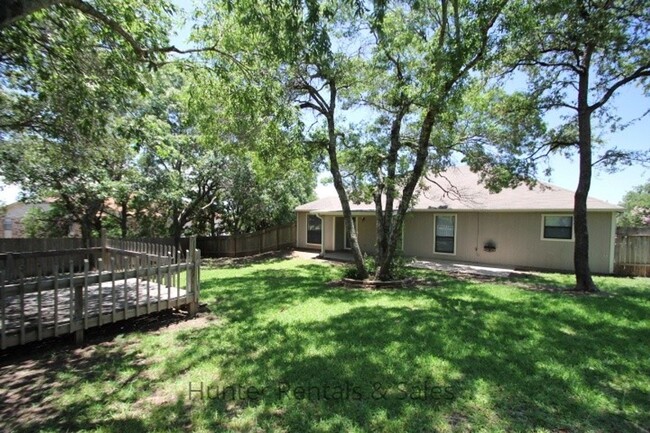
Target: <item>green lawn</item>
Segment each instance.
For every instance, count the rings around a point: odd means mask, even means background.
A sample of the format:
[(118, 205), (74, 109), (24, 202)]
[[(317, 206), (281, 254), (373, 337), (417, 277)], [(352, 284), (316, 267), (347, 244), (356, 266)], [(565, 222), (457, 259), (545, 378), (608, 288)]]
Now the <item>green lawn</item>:
[(89, 351), (82, 367), (57, 369), (41, 404), (48, 408), (46, 416), (21, 421), (14, 430), (125, 432), (134, 431), (316, 432), (442, 432), (453, 431), (643, 432), (650, 428), (650, 279), (595, 278), (606, 294), (588, 296), (526, 289), (521, 286), (571, 286), (571, 276), (546, 274), (516, 283), (463, 280), (425, 271), (416, 272), (430, 281), (417, 289), (370, 291), (328, 287), (327, 282), (340, 276), (343, 268), (305, 260), (274, 259), (256, 265), (202, 271), (202, 301), (207, 303), (215, 320), (199, 320), (199, 325), (122, 335)]

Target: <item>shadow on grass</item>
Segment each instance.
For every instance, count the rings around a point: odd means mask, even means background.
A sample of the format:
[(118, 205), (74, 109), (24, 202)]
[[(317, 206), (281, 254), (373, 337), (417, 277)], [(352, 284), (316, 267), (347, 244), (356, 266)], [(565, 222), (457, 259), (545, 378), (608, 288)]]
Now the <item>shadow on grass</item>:
[[(537, 428), (552, 431), (637, 431), (650, 424), (649, 386), (647, 362), (650, 357), (649, 290), (607, 281), (614, 296), (566, 296), (560, 293), (524, 291), (513, 287), (457, 279), (437, 273), (427, 275), (434, 286), (416, 290), (363, 291), (328, 287), (327, 282), (340, 277), (341, 269), (304, 262), (273, 261), (250, 267), (204, 272), (201, 297), (222, 320), (218, 325), (178, 332), (156, 361), (160, 375), (149, 378), (139, 366), (141, 350), (137, 343), (73, 369), (85, 372), (81, 377), (58, 378), (60, 392), (79, 393), (89, 382), (99, 395), (62, 404), (47, 424), (27, 424), (30, 428), (54, 425), (58, 428), (109, 431), (167, 431), (171, 430), (324, 432), (345, 431), (529, 431)], [(155, 392), (160, 381), (171, 378), (186, 392), (170, 400), (143, 407), (142, 417), (118, 416), (120, 404), (130, 405)], [(257, 394), (196, 395), (188, 393), (190, 384), (196, 389), (201, 386), (245, 390), (256, 386)]]
[(137, 345), (120, 343), (124, 335), (157, 332), (170, 325), (180, 325), (188, 320), (187, 314), (169, 310), (87, 330), (86, 347), (75, 346), (70, 335), (12, 348), (0, 352), (0, 376), (2, 380), (0, 391), (0, 431), (15, 432), (99, 430), (103, 432), (134, 432), (149, 431), (151, 425), (171, 425), (179, 428), (189, 424), (188, 415), (178, 403), (158, 405), (149, 415), (147, 426), (141, 419), (127, 416), (115, 419), (108, 416), (106, 408), (116, 404), (128, 406), (138, 401), (142, 395), (151, 391), (153, 384), (145, 373), (148, 366), (144, 355), (138, 350)]
[[(639, 370), (650, 355), (648, 346), (640, 343), (650, 338), (648, 326), (634, 326), (647, 320), (649, 305), (631, 297), (569, 297), (554, 293), (518, 293), (510, 299), (494, 295), (480, 285), (438, 276), (444, 288), (373, 293), (342, 289), (325, 289), (322, 283), (331, 277), (331, 270), (305, 265), (275, 272), (255, 271), (245, 275), (216, 280), (220, 312), (232, 322), (224, 329), (208, 328), (181, 338), (188, 343), (180, 357), (187, 360), (186, 366), (207, 361), (216, 362), (222, 371), (216, 385), (254, 386), (272, 391), (261, 401), (237, 401), (241, 405), (256, 407), (256, 421), (265, 428), (285, 428), (289, 431), (317, 431), (340, 428), (368, 428), (395, 423), (405, 432), (428, 426), (470, 426), (490, 425), (497, 429), (529, 429), (533, 426), (550, 429), (617, 431), (634, 430), (640, 425), (648, 425), (647, 377)], [(303, 320), (296, 323), (261, 319), (265, 312), (284, 310), (318, 298), (324, 307), (341, 302), (355, 305), (348, 311), (324, 320)], [(348, 384), (359, 390), (360, 400), (323, 398), (325, 387)], [(427, 301), (428, 307), (364, 306), (364, 301), (373, 296), (389, 297), (391, 301)], [(277, 391), (279, 386), (310, 388), (314, 392), (303, 399)], [(420, 400), (423, 383), (443, 387), (442, 396)], [(223, 401), (209, 400), (202, 409), (206, 415), (213, 412)], [(371, 397), (376, 384), (388, 391), (385, 399)], [(220, 418), (210, 427), (227, 428), (229, 418)], [(168, 362), (169, 374), (177, 374), (178, 361)], [(410, 389), (415, 398), (403, 394)]]

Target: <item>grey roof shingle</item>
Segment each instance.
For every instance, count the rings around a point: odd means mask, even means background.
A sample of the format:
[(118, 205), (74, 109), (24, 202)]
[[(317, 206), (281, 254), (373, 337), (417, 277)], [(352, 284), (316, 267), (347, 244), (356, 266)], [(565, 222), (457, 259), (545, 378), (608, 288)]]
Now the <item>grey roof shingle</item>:
[[(539, 182), (532, 189), (524, 185), (518, 187), (514, 189), (505, 189), (498, 193), (490, 193), (479, 181), (479, 175), (470, 171), (466, 166), (449, 168), (431, 181), (426, 179), (423, 182), (423, 187), (419, 188), (413, 210), (445, 209), (467, 211), (471, 210), (490, 211), (525, 211), (529, 210), (554, 211), (572, 211), (574, 202), (574, 192), (545, 182)], [(297, 207), (295, 211), (326, 212), (333, 212), (342, 211), (338, 196), (333, 196), (319, 199)], [(623, 211), (620, 207), (595, 198), (589, 197), (587, 203), (588, 209), (592, 211)], [(351, 204), (352, 211), (374, 211), (374, 204), (370, 203)]]

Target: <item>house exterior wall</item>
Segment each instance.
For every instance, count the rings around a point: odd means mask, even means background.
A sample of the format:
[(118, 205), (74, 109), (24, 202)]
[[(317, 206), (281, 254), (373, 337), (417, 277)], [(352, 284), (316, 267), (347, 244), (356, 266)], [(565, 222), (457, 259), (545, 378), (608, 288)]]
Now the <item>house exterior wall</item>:
[(334, 246), (336, 251), (342, 250), (344, 249), (345, 233), (345, 226), (343, 217), (335, 217), (335, 242)]
[[(2, 223), (2, 230), (0, 230), (0, 238), (21, 238), (25, 237), (24, 226), (23, 220), (29, 211), (31, 209), (37, 207), (45, 211), (50, 208), (50, 204), (44, 203), (32, 204), (28, 204), (20, 202), (17, 202), (6, 206), (4, 214), (0, 214), (0, 223)], [(9, 222), (12, 230), (4, 230), (5, 222)]]
[[(405, 222), (404, 239), (404, 253), (408, 256), (511, 266), (573, 271), (573, 261), (574, 241), (564, 240), (542, 240), (542, 215), (557, 214), (563, 213), (521, 212), (456, 212), (456, 251), (454, 255), (434, 253), (434, 212), (416, 212), (408, 215)], [(611, 237), (613, 220), (611, 212), (589, 212), (588, 217), (590, 240), (590, 266), (593, 271), (599, 273), (610, 273)], [(484, 243), (491, 241), (496, 245), (496, 250), (492, 252), (484, 251)]]
[[(296, 237), (296, 248), (321, 250), (321, 245), (317, 244), (307, 244), (307, 222), (308, 212), (297, 212), (296, 229), (297, 230)], [(327, 215), (321, 217), (323, 235), (322, 237), (326, 251), (334, 251), (334, 221), (335, 217)]]
[[(344, 222), (341, 216), (323, 215), (321, 218), (323, 222), (322, 226), (323, 230), (324, 245), (326, 251), (338, 251), (343, 250), (344, 234)], [(369, 253), (374, 253), (376, 236), (375, 230), (376, 218), (373, 216), (359, 216), (357, 220), (359, 227), (358, 235), (360, 244), (362, 251)], [(307, 236), (307, 222), (308, 212), (297, 212), (296, 235), (296, 248), (307, 249), (320, 250), (322, 246), (315, 244), (309, 244), (306, 242)]]
[(376, 216), (360, 216), (358, 219), (358, 238), (360, 247), (363, 252), (370, 254), (374, 254), (376, 251)]
[[(563, 215), (568, 213), (552, 212), (443, 212), (414, 212), (407, 215), (404, 228), (404, 255), (416, 257), (542, 269), (573, 271), (573, 259), (574, 241), (564, 240), (542, 240), (542, 215)], [(588, 217), (590, 240), (590, 265), (593, 272), (600, 273), (610, 273), (610, 257), (612, 253), (612, 226), (615, 222), (612, 212), (589, 212)], [(434, 253), (434, 218), (436, 214), (456, 214), (456, 246), (454, 255)], [(371, 254), (376, 251), (376, 216), (358, 216), (358, 231), (359, 241), (362, 251)], [(324, 243), (326, 251), (342, 250), (342, 217), (323, 216)], [(320, 250), (320, 245), (306, 244), (306, 230), (307, 212), (297, 212), (297, 248)], [(496, 245), (496, 250), (491, 252), (484, 251), (484, 243), (491, 241)]]

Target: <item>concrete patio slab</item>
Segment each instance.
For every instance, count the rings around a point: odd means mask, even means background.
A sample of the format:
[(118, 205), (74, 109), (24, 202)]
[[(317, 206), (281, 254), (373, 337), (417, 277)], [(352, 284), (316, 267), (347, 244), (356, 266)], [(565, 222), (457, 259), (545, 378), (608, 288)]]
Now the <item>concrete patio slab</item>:
[[(486, 276), (493, 277), (508, 277), (513, 274), (520, 275), (530, 274), (530, 272), (521, 271), (508, 267), (501, 267), (472, 263), (465, 263), (441, 260), (420, 259), (416, 259), (408, 265), (415, 268), (434, 270), (444, 272)], [(322, 259), (340, 262), (352, 262), (353, 260), (351, 253), (342, 251), (340, 252), (328, 252)]]

